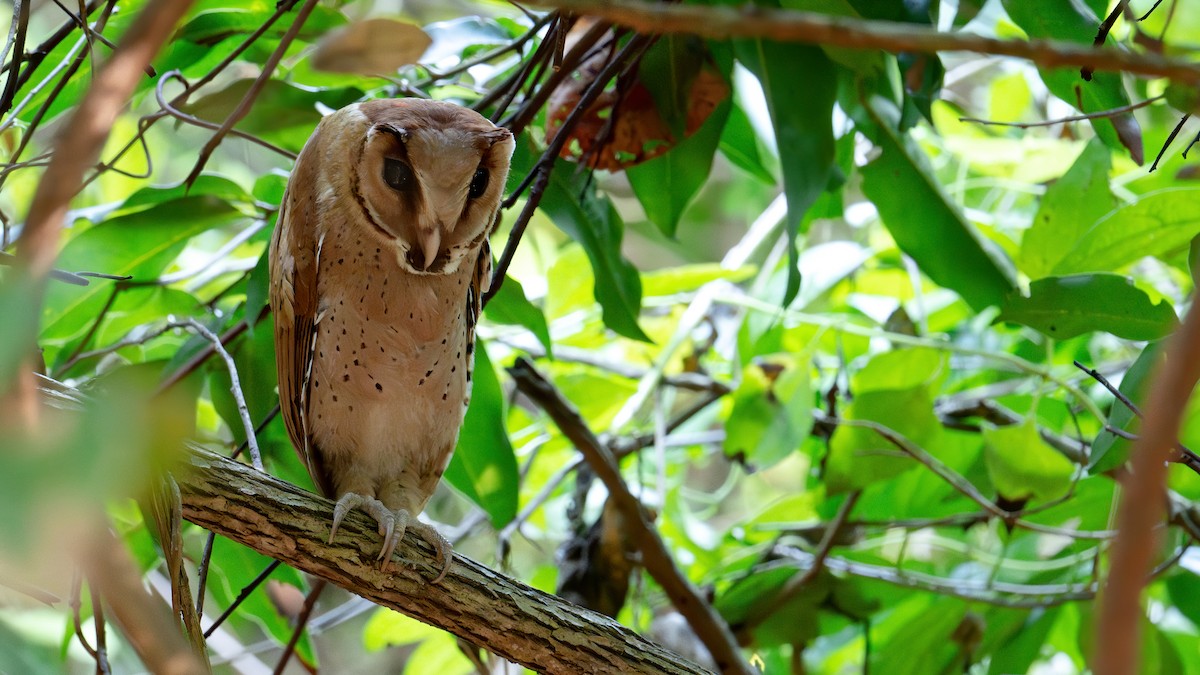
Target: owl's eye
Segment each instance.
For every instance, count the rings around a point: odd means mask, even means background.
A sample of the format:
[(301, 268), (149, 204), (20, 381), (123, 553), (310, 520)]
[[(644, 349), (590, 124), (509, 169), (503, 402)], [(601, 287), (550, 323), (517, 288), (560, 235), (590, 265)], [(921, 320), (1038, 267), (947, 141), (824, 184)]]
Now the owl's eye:
[(481, 167), (476, 170), (469, 188), (469, 198), (474, 199), (480, 197), (485, 192), (489, 182), (489, 173), (487, 169)]
[(385, 158), (382, 176), (385, 183), (394, 189), (400, 191), (410, 191), (415, 185), (415, 178), (412, 168), (407, 164), (400, 160), (389, 158)]

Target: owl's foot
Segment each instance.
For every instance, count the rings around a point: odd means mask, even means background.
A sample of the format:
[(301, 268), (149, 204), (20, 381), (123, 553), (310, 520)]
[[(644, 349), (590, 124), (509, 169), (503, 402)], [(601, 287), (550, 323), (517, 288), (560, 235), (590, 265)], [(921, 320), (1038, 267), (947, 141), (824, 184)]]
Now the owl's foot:
[(334, 514), (329, 543), (332, 543), (341, 523), (350, 510), (358, 508), (374, 518), (379, 526), (379, 532), (383, 539), (381, 550), (376, 560), (381, 561), (380, 570), (387, 572), (396, 547), (410, 526), (431, 544), (437, 554), (440, 571), (432, 583), (438, 583), (443, 580), (449, 570), (452, 558), (452, 546), (433, 527), (415, 520), (406, 509), (390, 510), (378, 499), (351, 492), (343, 495), (335, 505)]

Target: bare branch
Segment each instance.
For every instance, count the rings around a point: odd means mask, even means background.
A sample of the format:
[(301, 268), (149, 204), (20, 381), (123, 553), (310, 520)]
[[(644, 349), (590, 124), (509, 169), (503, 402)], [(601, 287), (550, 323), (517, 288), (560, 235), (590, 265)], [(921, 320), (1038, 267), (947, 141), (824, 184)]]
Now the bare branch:
[(812, 12), (770, 9), (747, 4), (736, 6), (706, 6), (670, 3), (653, 3), (636, 0), (539, 0), (539, 4), (598, 18), (649, 34), (686, 33), (713, 38), (752, 37), (863, 49), (881, 49), (892, 52), (916, 52), (927, 53), (962, 51), (1022, 58), (1044, 67), (1073, 66), (1174, 79), (1185, 84), (1200, 84), (1200, 66), (1183, 60), (1054, 40), (1001, 40), (962, 32), (950, 33), (915, 24), (833, 16)]
[(662, 587), (678, 611), (686, 618), (721, 670), (726, 673), (753, 673), (741, 655), (737, 643), (728, 626), (704, 599), (678, 568), (657, 531), (651, 524), (643, 506), (629, 491), (620, 475), (619, 468), (611, 452), (591, 431), (578, 413), (545, 378), (541, 376), (527, 359), (519, 358), (509, 371), (520, 390), (545, 410), (564, 434), (584, 456), (599, 479), (603, 482), (622, 513), (641, 554), (643, 566)]
[(1166, 499), (1166, 464), (1175, 445), (1184, 410), (1200, 377), (1200, 312), (1191, 311), (1167, 345), (1167, 359), (1157, 365), (1149, 392), (1143, 429), (1131, 455), (1132, 474), (1126, 482), (1118, 516), (1118, 535), (1113, 545), (1108, 579), (1101, 601), (1095, 656), (1092, 665), (1098, 675), (1120, 675), (1136, 671), (1143, 613), (1140, 600), (1146, 574), (1161, 536), (1160, 528)]

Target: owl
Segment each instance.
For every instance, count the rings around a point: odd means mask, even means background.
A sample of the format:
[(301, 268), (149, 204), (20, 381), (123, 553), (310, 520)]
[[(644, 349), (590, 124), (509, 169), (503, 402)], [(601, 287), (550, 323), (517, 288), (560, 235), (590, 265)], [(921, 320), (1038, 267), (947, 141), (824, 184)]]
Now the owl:
[(288, 433), (321, 494), (335, 500), (330, 543), (349, 510), (359, 508), (377, 520), (383, 541), (379, 559), (385, 571), (407, 527), (433, 543), (441, 564), (439, 582), (450, 568), (451, 545), (432, 528), (416, 520), (433, 493), (451, 458), (470, 396), (475, 326), (491, 273), (490, 234), (495, 224), (515, 144), (511, 133), (473, 111), (448, 103), (413, 98), (359, 102), (324, 117), (302, 150), (289, 179), (268, 254), (280, 403)]

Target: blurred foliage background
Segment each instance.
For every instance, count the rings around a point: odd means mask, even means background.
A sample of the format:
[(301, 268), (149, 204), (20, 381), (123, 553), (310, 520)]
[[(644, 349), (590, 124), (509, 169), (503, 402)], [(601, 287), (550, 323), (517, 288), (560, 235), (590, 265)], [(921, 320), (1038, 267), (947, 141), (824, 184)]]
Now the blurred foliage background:
[[(1136, 416), (1112, 391), (1141, 403), (1149, 372), (1194, 293), (1200, 194), (1187, 143), (1196, 135), (1194, 95), (1162, 78), (1042, 68), (1025, 61), (957, 52), (938, 55), (673, 35), (650, 40), (597, 22), (496, 2), (319, 1), (292, 40), (297, 1), (199, 0), (146, 75), (69, 213), (57, 267), (36, 327), (7, 324), (0, 336), (0, 383), (25, 362), (19, 335), (36, 329), (49, 433), (0, 437), (0, 672), (141, 672), (136, 653), (104, 621), (95, 597), (61, 549), (102, 512), (161, 595), (171, 596), (155, 529), (135, 500), (186, 437), (228, 455), (247, 439), (227, 367), (195, 325), (224, 338), (268, 472), (311, 488), (278, 416), (264, 254), (291, 163), (324, 112), (367, 98), (422, 95), (471, 106), (520, 133), (509, 188), (515, 198), (492, 242), (497, 254), (518, 240), (505, 281), (486, 308), (472, 409), (447, 480), (426, 512), (463, 553), (537, 587), (598, 608), (679, 650), (705, 656), (659, 587), (643, 570), (619, 517), (556, 424), (518, 391), (505, 368), (529, 356), (618, 456), (629, 488), (656, 514), (655, 525), (688, 579), (703, 588), (754, 664), (768, 673), (1083, 673)], [(55, 134), (144, 2), (96, 0), (83, 4), (23, 1), (9, 17), (0, 124), (0, 243), (11, 252)], [(284, 566), (252, 586), (271, 559), (187, 525), (183, 544), (216, 672), (269, 672), (292, 633), (296, 598), (311, 582)], [(340, 591), (324, 594), (289, 671), (478, 672), (453, 637)], [(1142, 673), (1200, 673), (1200, 558), (1195, 555), (1200, 477), (1184, 463), (1171, 465), (1169, 514), (1145, 604)], [(913, 24), (966, 37), (1050, 38), (1089, 45), (1112, 4), (1104, 0), (923, 0), (908, 2), (783, 0), (782, 7)], [(1194, 0), (1131, 1), (1106, 39), (1125, 48), (1193, 58), (1200, 41), (1200, 8)], [(260, 76), (263, 89), (202, 166), (197, 158)], [(1191, 402), (1180, 443), (1200, 444), (1200, 415)], [(23, 296), (6, 284), (0, 311), (15, 317)], [(555, 66), (582, 43), (579, 69)], [(596, 107), (577, 105), (592, 89)]]

